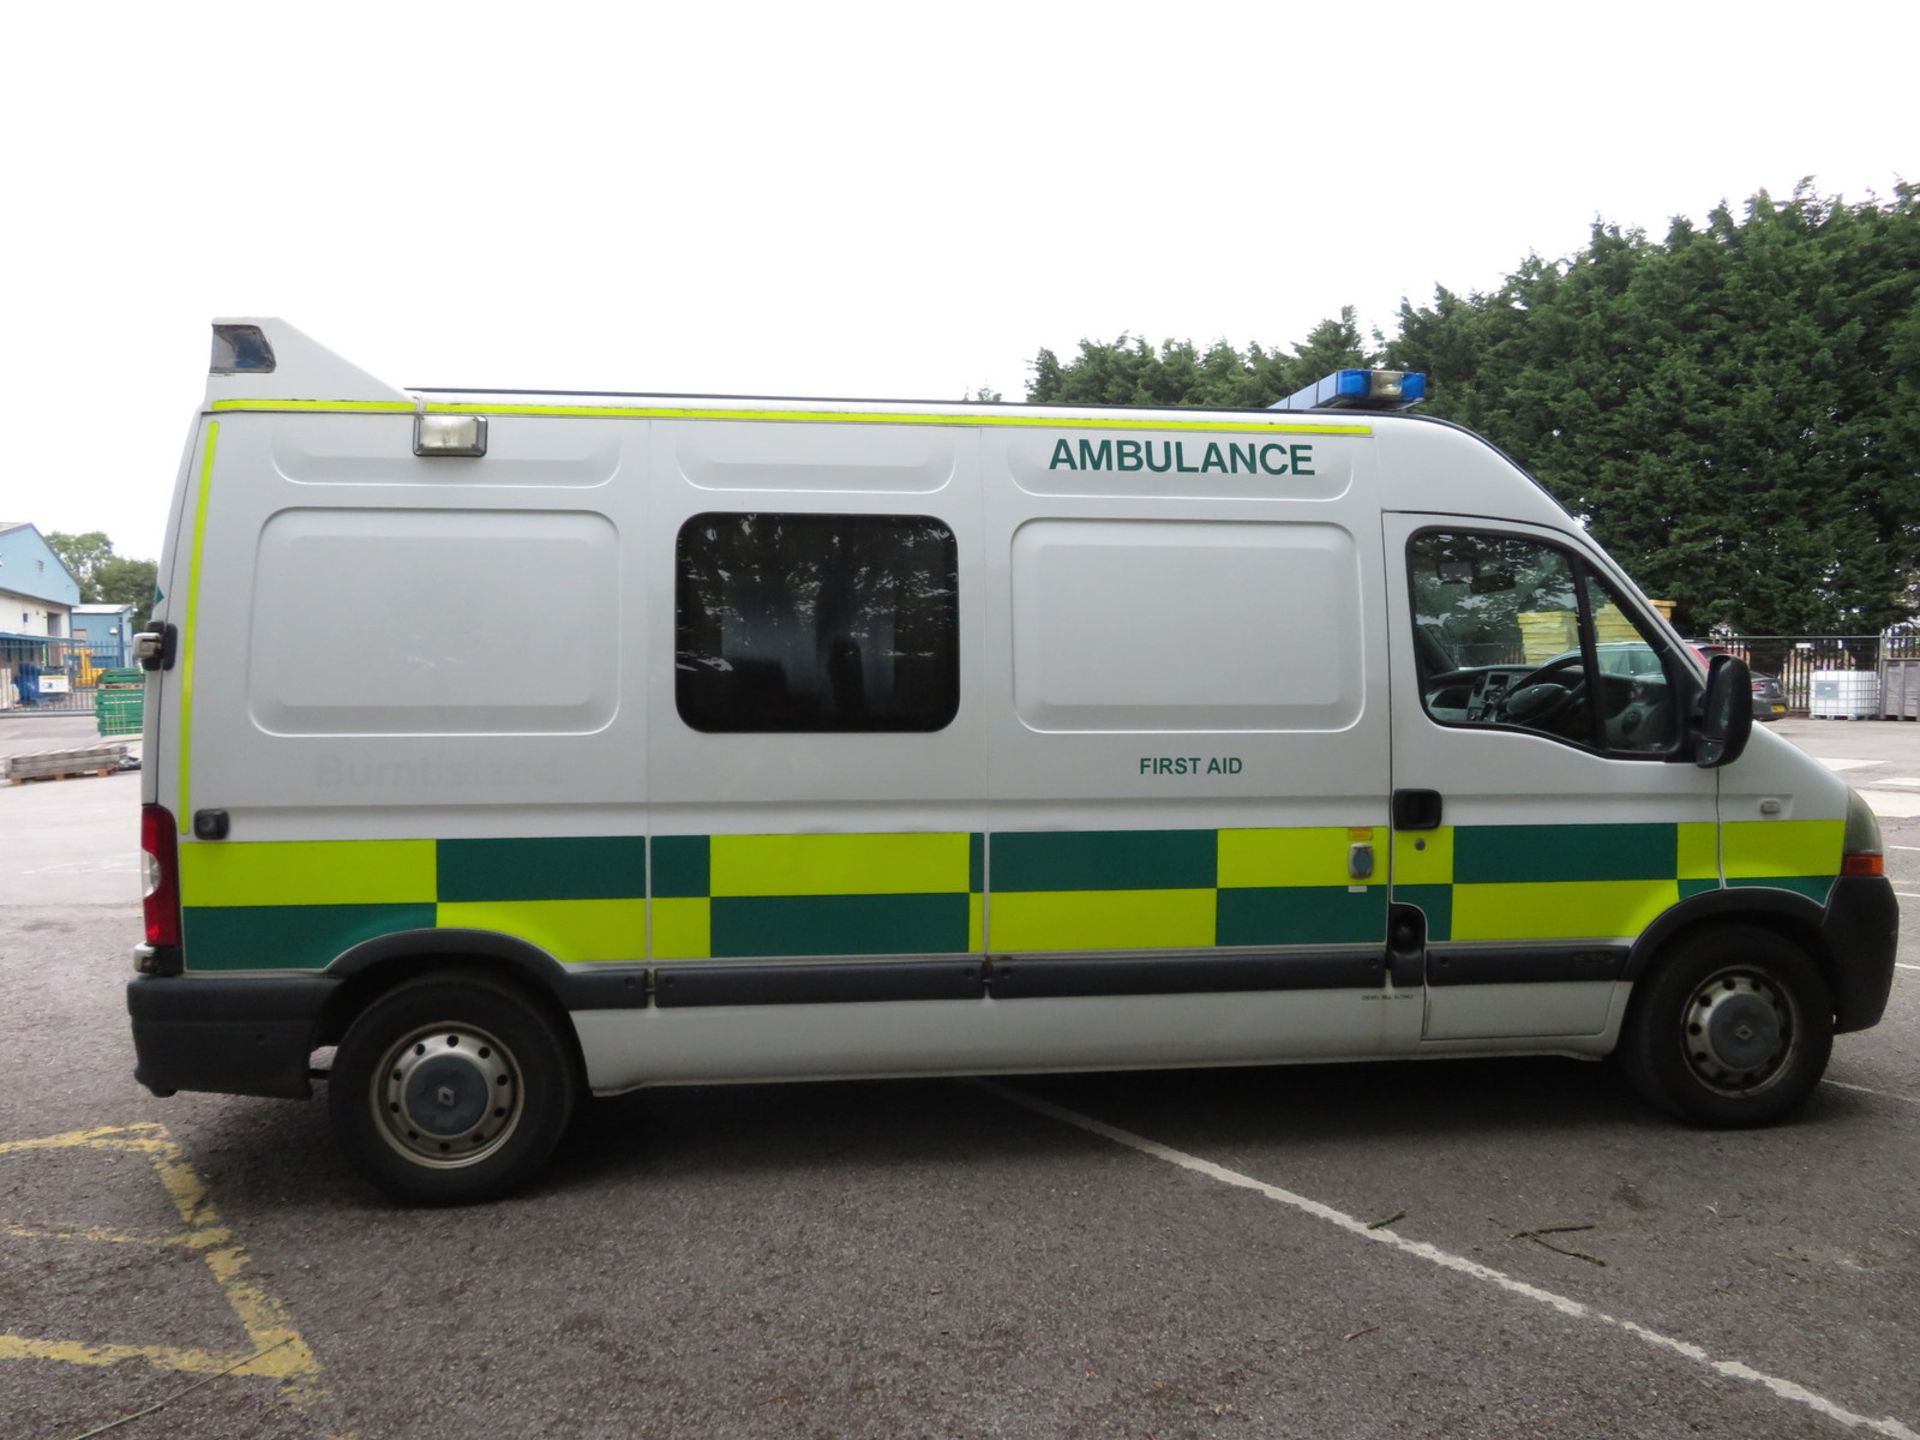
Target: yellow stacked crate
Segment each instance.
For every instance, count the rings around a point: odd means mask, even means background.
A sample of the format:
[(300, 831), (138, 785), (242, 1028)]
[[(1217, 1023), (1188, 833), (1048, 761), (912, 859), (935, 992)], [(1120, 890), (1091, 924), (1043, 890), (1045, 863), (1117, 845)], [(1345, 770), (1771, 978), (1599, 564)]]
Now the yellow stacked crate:
[(1578, 646), (1578, 617), (1574, 611), (1520, 612), (1517, 617), (1522, 637), (1525, 662), (1537, 665)]

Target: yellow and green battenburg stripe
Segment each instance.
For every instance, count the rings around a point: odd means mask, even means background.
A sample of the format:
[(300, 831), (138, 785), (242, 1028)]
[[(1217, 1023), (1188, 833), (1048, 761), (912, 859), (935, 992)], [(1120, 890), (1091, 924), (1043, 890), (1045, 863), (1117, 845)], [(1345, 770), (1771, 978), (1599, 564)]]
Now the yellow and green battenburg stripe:
[[(651, 842), (652, 903), (647, 902), (649, 843), (641, 837), (189, 843), (180, 852), (187, 961), (193, 969), (321, 968), (360, 942), (407, 929), (462, 928), (514, 935), (567, 962), (770, 957), (1171, 950), (1378, 943), (1384, 934), (1389, 896), (1383, 827), (1306, 827), (1211, 830), (1045, 831), (933, 833), (664, 836)], [(1722, 837), (1713, 823), (1448, 827), (1392, 835), (1393, 899), (1421, 907), (1435, 941), (1536, 941), (1632, 937), (1684, 897), (1727, 884), (1786, 888), (1824, 902), (1840, 866), (1844, 821), (1734, 822)], [(1349, 877), (1354, 845), (1373, 847), (1375, 873), (1357, 882)], [(991, 923), (986, 902), (989, 850), (992, 874)]]
[(180, 850), (184, 937), (188, 965), (194, 969), (321, 968), (358, 943), (401, 930), (466, 927), (516, 935), (564, 961), (627, 960), (643, 955), (646, 935), (645, 842), (642, 837), (569, 837), (517, 839), (192, 843)]
[[(1426, 912), (1430, 940), (1507, 941), (1635, 937), (1678, 901), (1720, 886), (1720, 828), (1711, 822), (1580, 825), (1465, 826), (1394, 835), (1395, 899)], [(1843, 821), (1733, 823), (1725, 827), (1727, 884), (1791, 889), (1824, 903), (1840, 867)]]
[(1729, 821), (1723, 831), (1725, 873), (1729, 887), (1760, 886), (1793, 890), (1825, 905), (1841, 867), (1845, 841), (1845, 820)]
[(778, 956), (965, 953), (983, 950), (985, 839), (980, 833), (937, 833), (667, 836), (654, 840), (651, 957), (661, 959)]
[(1349, 848), (1356, 843), (1380, 844), (1386, 832), (1369, 827), (1269, 829), (1018, 832), (993, 834), (990, 945), (997, 953), (1173, 949), (1378, 941), (1385, 932), (1386, 895), (1384, 866), (1364, 883), (1349, 880)]

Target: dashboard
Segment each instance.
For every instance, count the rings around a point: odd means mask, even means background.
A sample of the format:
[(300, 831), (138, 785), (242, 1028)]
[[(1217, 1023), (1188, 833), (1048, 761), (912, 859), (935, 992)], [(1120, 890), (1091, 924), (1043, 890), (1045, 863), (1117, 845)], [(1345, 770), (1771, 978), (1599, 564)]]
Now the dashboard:
[[(1557, 665), (1505, 664), (1463, 668), (1427, 677), (1423, 697), (1428, 714), (1441, 723), (1466, 726), (1494, 725), (1539, 731), (1590, 742), (1585, 668), (1576, 661)], [(1609, 749), (1636, 752), (1664, 750), (1677, 735), (1669, 687), (1663, 672), (1619, 673), (1602, 663), (1598, 696)], [(1535, 722), (1507, 714), (1508, 703), (1519, 691), (1546, 684), (1570, 691), (1573, 699)]]

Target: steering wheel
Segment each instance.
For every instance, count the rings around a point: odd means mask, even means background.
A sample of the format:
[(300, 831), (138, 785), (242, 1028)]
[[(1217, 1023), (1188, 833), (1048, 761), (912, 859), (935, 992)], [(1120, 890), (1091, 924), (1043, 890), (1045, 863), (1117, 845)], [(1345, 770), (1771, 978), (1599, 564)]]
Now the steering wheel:
[(1552, 678), (1561, 672), (1582, 667), (1583, 657), (1577, 653), (1559, 657), (1523, 677), (1508, 690), (1501, 704), (1501, 717), (1514, 723), (1537, 727), (1561, 715), (1585, 694), (1587, 683), (1584, 673), (1571, 684)]

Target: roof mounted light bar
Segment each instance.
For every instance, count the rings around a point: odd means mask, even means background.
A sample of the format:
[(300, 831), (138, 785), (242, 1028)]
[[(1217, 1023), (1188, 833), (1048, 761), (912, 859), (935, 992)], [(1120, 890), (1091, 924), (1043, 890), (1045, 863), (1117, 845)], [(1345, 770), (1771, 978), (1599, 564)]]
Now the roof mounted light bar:
[(1421, 402), (1427, 396), (1427, 377), (1424, 373), (1393, 370), (1344, 369), (1331, 374), (1268, 407), (1277, 410), (1351, 409), (1382, 411), (1404, 410)]

